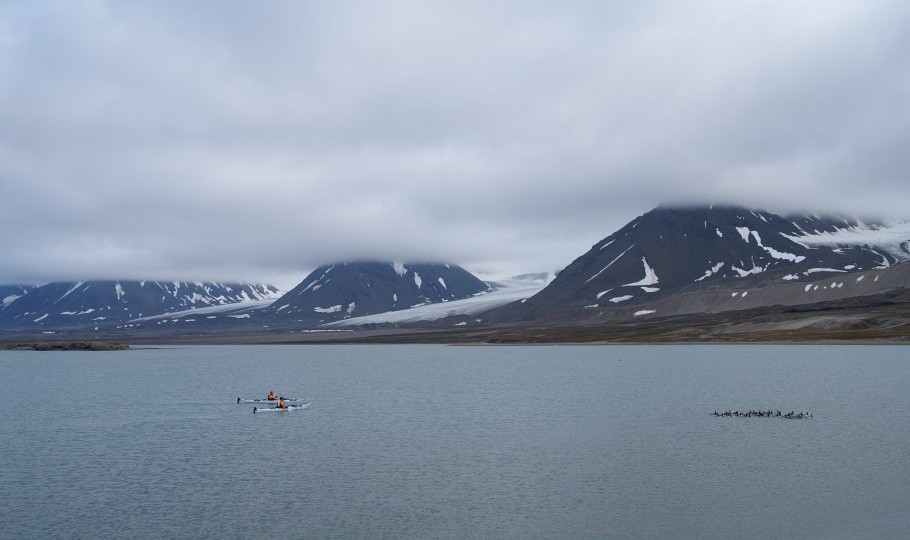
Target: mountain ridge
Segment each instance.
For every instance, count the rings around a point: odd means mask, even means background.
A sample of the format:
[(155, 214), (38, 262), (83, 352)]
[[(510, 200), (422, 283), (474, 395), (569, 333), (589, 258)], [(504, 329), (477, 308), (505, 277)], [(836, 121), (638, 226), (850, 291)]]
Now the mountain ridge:
[[(534, 302), (571, 307), (576, 307), (645, 302), (691, 284), (760, 274), (769, 279), (781, 279), (814, 269), (868, 269), (897, 263), (897, 257), (889, 258), (870, 248), (847, 246), (837, 248), (809, 247), (791, 239), (807, 236), (805, 231), (791, 221), (767, 212), (749, 210), (741, 207), (703, 207), (685, 208), (659, 207), (637, 218), (596, 244), (562, 271), (550, 285), (532, 298)], [(812, 230), (837, 231), (834, 224), (822, 218), (815, 218)], [(806, 229), (810, 221), (807, 217), (803, 224)]]
[(100, 281), (56, 282), (37, 287), (11, 302), (0, 314), (0, 325), (66, 328), (124, 323), (133, 319), (183, 310), (193, 307), (201, 307), (264, 299), (279, 292), (276, 288), (266, 284), (242, 283), (133, 281), (121, 280), (104, 280)]
[[(790, 215), (786, 218), (768, 212), (732, 206), (672, 207), (661, 206), (643, 214), (594, 245), (570, 264), (543, 290), (523, 302), (504, 306), (487, 314), (488, 319), (501, 323), (556, 319), (555, 314), (574, 310), (599, 314), (610, 313), (612, 318), (641, 316), (651, 305), (685, 291), (706, 291), (718, 283), (727, 283), (730, 295), (737, 287), (758, 289), (774, 283), (805, 282), (846, 273), (884, 269), (910, 258), (906, 240), (890, 250), (858, 241), (851, 243), (833, 241), (834, 235), (845, 230), (856, 231), (869, 225), (839, 217)], [(906, 226), (898, 237), (910, 239), (910, 226)], [(825, 241), (818, 240), (826, 234), (833, 236)], [(574, 320), (585, 316), (574, 314)], [(713, 307), (703, 304), (710, 312)]]
[[(466, 336), (492, 335), (498, 327), (526, 328), (554, 327), (601, 328), (618, 324), (632, 328), (695, 318), (705, 322), (757, 314), (780, 313), (782, 318), (808, 304), (834, 310), (841, 303), (860, 310), (862, 302), (894, 304), (897, 314), (910, 286), (910, 222), (863, 221), (834, 215), (791, 214), (784, 217), (766, 211), (734, 206), (660, 206), (638, 217), (595, 244), (556, 275), (536, 285), (525, 283), (496, 295), (484, 295), (501, 287), (486, 283), (453, 264), (352, 261), (319, 267), (279, 299), (273, 286), (257, 297), (251, 290), (242, 296), (217, 295), (200, 283), (175, 282), (157, 293), (156, 302), (168, 301), (168, 306), (138, 308), (144, 304), (134, 287), (146, 287), (149, 282), (79, 282), (54, 285), (52, 289), (37, 288), (7, 302), (0, 312), (0, 330), (15, 328), (88, 330), (142, 336), (225, 336), (232, 333), (249, 337), (301, 332), (364, 333), (375, 335), (449, 328)], [(88, 292), (104, 289), (103, 295), (90, 301)]]

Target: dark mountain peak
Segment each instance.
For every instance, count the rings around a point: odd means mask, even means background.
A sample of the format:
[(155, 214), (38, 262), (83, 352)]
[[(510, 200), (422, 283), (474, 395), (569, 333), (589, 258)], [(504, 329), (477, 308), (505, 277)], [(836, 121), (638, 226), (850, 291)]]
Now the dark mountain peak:
[(798, 279), (811, 273), (825, 271), (842, 272), (846, 269), (874, 268), (882, 264), (882, 255), (869, 248), (855, 247), (833, 248), (807, 245), (798, 241), (810, 230), (832, 230), (839, 223), (842, 229), (848, 221), (812, 216), (786, 219), (770, 212), (734, 206), (660, 206), (636, 218), (594, 246), (560, 273), (554, 281), (527, 303), (555, 307), (610, 307), (646, 302), (692, 285), (726, 279), (740, 279), (752, 276), (761, 276), (767, 279)]
[(411, 308), (420, 305), (461, 299), (489, 290), (486, 284), (459, 266), (445, 263), (415, 263), (359, 261), (324, 265), (311, 272), (300, 284), (273, 303), (265, 312), (275, 316), (287, 316), (303, 322), (316, 323)]

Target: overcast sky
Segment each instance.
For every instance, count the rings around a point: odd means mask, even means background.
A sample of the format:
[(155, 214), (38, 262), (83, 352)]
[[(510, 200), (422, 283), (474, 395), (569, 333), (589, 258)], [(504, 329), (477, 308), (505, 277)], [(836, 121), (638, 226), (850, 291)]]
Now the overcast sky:
[(736, 203), (781, 212), (799, 209), (910, 217), (910, 2), (865, 0), (811, 1), (391, 1), (76, 1), (6, 0), (0, 4), (0, 284), (107, 278), (267, 281), (289, 289), (320, 263), (359, 259), (454, 262), (483, 277), (560, 269), (628, 221), (664, 202)]

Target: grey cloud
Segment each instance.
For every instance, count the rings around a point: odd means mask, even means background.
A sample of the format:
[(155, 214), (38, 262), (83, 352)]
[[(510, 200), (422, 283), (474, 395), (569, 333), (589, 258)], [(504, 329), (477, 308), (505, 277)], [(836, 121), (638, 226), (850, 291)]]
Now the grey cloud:
[(797, 208), (905, 216), (908, 133), (908, 8), (901, 2), (849, 1), (823, 6), (801, 2), (570, 2), (566, 3), (274, 2), (265, 3), (98, 2), (81, 4), (35, 1), (0, 8), (0, 282), (92, 278), (102, 273), (151, 277), (293, 280), (318, 264), (346, 258), (443, 259), (494, 272), (556, 270), (624, 223), (663, 201), (724, 201), (784, 211)]

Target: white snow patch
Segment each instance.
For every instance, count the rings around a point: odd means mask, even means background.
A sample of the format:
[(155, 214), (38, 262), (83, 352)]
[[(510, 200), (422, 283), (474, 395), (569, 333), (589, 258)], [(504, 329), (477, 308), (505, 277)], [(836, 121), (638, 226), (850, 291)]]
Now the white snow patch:
[(597, 277), (610, 267), (634, 246), (630, 246), (601, 270), (598, 273), (586, 280), (586, 283), (589, 282)]
[(785, 252), (782, 252), (770, 247), (764, 246), (760, 246), (773, 257), (777, 259), (784, 260), (788, 260), (797, 263), (801, 262), (805, 260), (805, 256), (797, 255)]
[(644, 267), (645, 277), (641, 280), (637, 282), (633, 283), (626, 284), (626, 286), (645, 286), (656, 285), (659, 281), (658, 277), (653, 269), (648, 264), (645, 257), (642, 257), (642, 262)]
[(748, 243), (749, 242), (749, 238), (751, 231), (746, 227), (736, 227), (737, 232), (740, 234), (744, 242)]
[(807, 292), (808, 292), (813, 288), (813, 284), (807, 284), (805, 287), (804, 291)]
[(67, 296), (82, 285), (85, 281), (79, 281), (65, 293), (57, 300), (58, 302)]
[(748, 295), (748, 291), (744, 291), (741, 295), (742, 298), (746, 297)]
[(320, 307), (316, 307), (312, 309), (318, 313), (333, 313), (340, 312), (342, 308), (341, 304), (337, 305), (326, 308)]
[(118, 302), (121, 299), (124, 294), (123, 288), (122, 287), (120, 283), (118, 281), (115, 286), (115, 291), (117, 298)]
[(721, 238), (723, 238), (723, 234), (718, 227), (716, 230), (716, 234)]
[(810, 275), (808, 274), (823, 272), (847, 273), (843, 270), (830, 268), (813, 268), (804, 272), (805, 275)]
[(621, 302), (626, 301), (633, 298), (635, 296), (631, 295), (626, 295), (622, 296), (616, 297), (609, 299), (610, 302), (617, 303)]
[(4, 298), (2, 303), (4, 308), (5, 308), (14, 301), (22, 296), (23, 295), (10, 295)]
[(730, 295), (733, 297), (739, 296), (738, 295), (739, 293), (738, 292), (734, 292)]
[(705, 275), (695, 280), (696, 281), (701, 281), (715, 274), (724, 266), (725, 262), (720, 262), (712, 267), (705, 271)]
[(418, 289), (420, 289), (422, 285), (422, 280), (417, 272), (414, 272), (414, 281)]
[(61, 312), (61, 315), (65, 315), (74, 316), (89, 314), (95, 311), (95, 309), (93, 308), (89, 308), (88, 310), (84, 310), (79, 312), (75, 312), (69, 311)]
[(600, 250), (601, 250), (605, 249), (611, 245), (615, 242), (615, 238), (614, 240), (610, 240), (610, 241), (601, 246)]
[(397, 293), (393, 293), (393, 301), (397, 303), (398, 299)]
[(844, 266), (844, 269), (847, 270), (852, 270), (856, 268), (856, 265), (850, 264), (852, 265), (848, 265)]
[(233, 315), (229, 315), (227, 316), (233, 318), (238, 319), (246, 319), (250, 318), (250, 314), (248, 313), (244, 313), (244, 314)]
[(660, 291), (660, 288), (654, 287), (641, 287), (641, 289), (645, 292), (651, 293)]
[(353, 302), (348, 305), (347, 310), (348, 315), (351, 315), (356, 308), (356, 302)]
[(634, 313), (635, 317), (651, 314), (656, 313), (656, 310), (641, 310)]
[(858, 282), (859, 282), (863, 280), (865, 276), (863, 275), (862, 275), (856, 278), (857, 283)]
[(42, 316), (34, 320), (33, 322), (39, 322), (43, 320), (49, 316), (49, 313), (47, 313)]
[(765, 268), (759, 266), (755, 266), (749, 270), (738, 268), (740, 267), (732, 266), (730, 267), (739, 274), (739, 277), (745, 277), (749, 275), (756, 274), (760, 273), (765, 271)]
[(802, 262), (806, 258), (803, 256), (798, 256), (794, 254), (779, 251), (772, 247), (764, 246), (757, 231), (751, 231), (751, 235), (755, 238), (757, 245), (763, 249), (776, 259), (787, 260), (797, 263)]
[(614, 289), (607, 289), (609, 290), (602, 291), (597, 294), (596, 297), (598, 300), (603, 296), (608, 293), (612, 291)]
[(407, 274), (407, 269), (403, 263), (399, 262), (393, 262), (392, 266), (394, 270), (399, 276), (403, 277)]
[(872, 252), (879, 256), (883, 259), (881, 264), (878, 268), (882, 269), (890, 267), (891, 263), (888, 261), (887, 257), (877, 252), (879, 251), (872, 250)]
[(785, 276), (781, 279), (789, 281), (790, 280), (798, 280), (799, 278), (800, 277), (796, 274), (789, 274)]
[(443, 278), (439, 276), (438, 281), (442, 286), (445, 289), (447, 289), (447, 286)]

